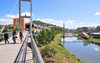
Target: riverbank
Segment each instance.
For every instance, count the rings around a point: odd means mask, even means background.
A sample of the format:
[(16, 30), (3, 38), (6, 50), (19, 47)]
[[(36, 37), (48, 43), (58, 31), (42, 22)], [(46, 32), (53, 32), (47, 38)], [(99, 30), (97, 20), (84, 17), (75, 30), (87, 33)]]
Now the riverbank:
[(41, 51), (42, 56), (44, 59), (45, 63), (51, 63), (49, 62), (56, 63), (80, 63), (80, 60), (78, 59), (67, 50), (65, 49), (61, 42), (61, 38), (63, 34), (61, 33), (60, 33), (56, 35), (53, 41), (46, 45), (45, 46), (39, 47), (40, 53)]
[(83, 40), (89, 43), (94, 43), (92, 44), (100, 45), (100, 39), (98, 39), (91, 37), (85, 37), (88, 39), (81, 38), (83, 37), (78, 36), (78, 34), (73, 33), (74, 36), (78, 37), (78, 38)]

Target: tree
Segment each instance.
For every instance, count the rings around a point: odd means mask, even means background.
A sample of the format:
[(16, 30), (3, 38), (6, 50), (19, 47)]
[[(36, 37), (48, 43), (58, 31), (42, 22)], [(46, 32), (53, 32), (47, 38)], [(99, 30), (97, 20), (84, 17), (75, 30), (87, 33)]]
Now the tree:
[(5, 27), (5, 28), (4, 32), (8, 32), (9, 31), (8, 27)]
[(19, 30), (19, 24), (20, 23), (16, 22), (16, 30)]
[(41, 32), (39, 33), (37, 38), (39, 42), (39, 43), (44, 44), (46, 44), (47, 34), (46, 29), (43, 28)]
[(37, 34), (39, 35), (35, 38), (39, 41), (37, 42), (41, 44), (46, 44), (52, 41), (54, 38), (56, 34), (56, 31), (51, 29), (45, 29), (43, 28), (41, 32)]

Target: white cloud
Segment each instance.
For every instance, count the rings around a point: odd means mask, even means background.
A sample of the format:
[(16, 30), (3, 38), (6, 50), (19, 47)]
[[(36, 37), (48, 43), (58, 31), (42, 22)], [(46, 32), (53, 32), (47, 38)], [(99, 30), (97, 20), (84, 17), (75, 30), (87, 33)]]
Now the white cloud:
[(5, 25), (14, 23), (12, 21), (12, 19), (6, 19), (0, 18), (0, 24)]
[(61, 26), (63, 23), (63, 21), (59, 21), (52, 19), (36, 19), (42, 21), (43, 21), (43, 22), (52, 24), (60, 26), (59, 25)]
[(99, 48), (94, 48), (95, 51), (99, 51)]
[[(19, 16), (19, 14), (14, 15), (12, 14), (6, 14), (5, 17), (8, 18), (18, 18)], [(29, 16), (30, 16), (30, 12), (23, 12), (22, 11), (21, 16), (26, 16), (24, 15)], [(34, 16), (33, 13), (32, 16)]]
[(66, 24), (73, 24), (74, 22), (74, 20), (67, 20)]
[(9, 19), (6, 19), (0, 18), (0, 21), (4, 22), (11, 21), (13, 20)]
[(20, 15), (24, 16), (27, 15), (25, 16), (30, 16), (30, 12), (24, 12)]
[(80, 24), (82, 25), (86, 24), (82, 22), (78, 24)]
[[(7, 14), (6, 13), (5, 18), (0, 18), (0, 22), (3, 22), (1, 23), (0, 24), (4, 23), (5, 24), (12, 24), (13, 22), (13, 18), (18, 18), (19, 16), (19, 14), (14, 15), (12, 14)], [(24, 15), (30, 16), (30, 12), (24, 12), (20, 15), (22, 16), (26, 16)], [(26, 19), (26, 22), (29, 22), (29, 19)], [(33, 15), (33, 14), (32, 13), (32, 15)]]
[(95, 16), (99, 16), (100, 14), (100, 12), (98, 12), (94, 13)]
[(8, 14), (6, 15), (5, 16), (5, 17), (10, 18), (16, 18), (17, 16), (16, 15)]
[(95, 27), (100, 26), (100, 24), (98, 23), (81, 23), (77, 25), (80, 25), (82, 27)]
[(42, 21), (46, 23), (48, 23), (62, 27), (63, 27), (63, 23), (65, 23), (65, 25), (69, 26), (69, 27), (74, 24), (74, 20), (65, 20), (67, 21), (60, 20), (48, 19), (36, 19)]

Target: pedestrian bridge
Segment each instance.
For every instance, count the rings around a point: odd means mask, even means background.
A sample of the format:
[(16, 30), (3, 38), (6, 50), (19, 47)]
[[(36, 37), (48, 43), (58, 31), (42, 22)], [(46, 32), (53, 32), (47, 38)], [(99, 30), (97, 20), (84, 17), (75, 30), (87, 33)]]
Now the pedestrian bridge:
[[(5, 44), (5, 42), (4, 41), (0, 42), (0, 63), (44, 63), (44, 62), (41, 56), (36, 44), (34, 38), (33, 39), (32, 34), (26, 31), (23, 32), (24, 38), (23, 39), (23, 43), (21, 43), (19, 38), (19, 34), (17, 34), (18, 39), (17, 37), (16, 40), (16, 44), (13, 44), (13, 41), (11, 36), (9, 39), (10, 44), (9, 42), (9, 44)], [(31, 48), (29, 47), (28, 46), (29, 43), (31, 43)]]

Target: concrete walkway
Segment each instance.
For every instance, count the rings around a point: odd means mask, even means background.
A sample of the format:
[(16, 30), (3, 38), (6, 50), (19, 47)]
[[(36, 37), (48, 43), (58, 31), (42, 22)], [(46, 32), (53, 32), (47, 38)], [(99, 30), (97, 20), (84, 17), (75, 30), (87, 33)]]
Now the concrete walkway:
[[(17, 55), (22, 44), (19, 39), (19, 33), (17, 36), (18, 38), (16, 40), (16, 44), (13, 44), (13, 41), (11, 36), (9, 39), (10, 44), (5, 44), (5, 42), (4, 41), (0, 42), (0, 63), (13, 63)], [(24, 37), (23, 40), (25, 38), (27, 33), (25, 32), (23, 33)], [(33, 54), (28, 55), (30, 56), (28, 60), (27, 58), (28, 61), (30, 59), (31, 61), (32, 57), (31, 59), (32, 55)], [(30, 48), (29, 51), (31, 51)]]
[[(32, 58), (32, 52), (31, 48), (27, 47), (27, 51), (26, 58), (26, 63), (33, 63), (33, 58), (32, 60), (33, 56)], [(28, 43), (30, 43), (31, 39), (29, 37)]]

